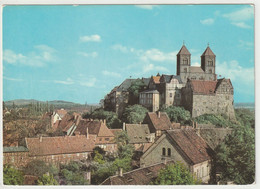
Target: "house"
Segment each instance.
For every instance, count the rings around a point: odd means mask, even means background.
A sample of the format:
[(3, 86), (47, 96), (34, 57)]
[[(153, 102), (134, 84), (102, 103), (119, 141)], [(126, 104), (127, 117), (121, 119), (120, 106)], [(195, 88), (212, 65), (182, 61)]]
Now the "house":
[(189, 169), (191, 173), (196, 175), (198, 179), (202, 179), (202, 182), (206, 183), (210, 180), (211, 162), (211, 158), (210, 156), (213, 151), (201, 137), (197, 135), (195, 129), (174, 129), (166, 132), (159, 137), (147, 150), (140, 158), (140, 163), (141, 167), (145, 167), (153, 164), (162, 162), (166, 160), (168, 161), (172, 160), (175, 162), (181, 162)]
[(25, 138), (27, 148), (28, 148), (29, 152), (28, 156), (31, 161), (35, 159), (44, 161), (47, 163), (52, 163), (56, 164), (63, 163), (67, 163), (71, 161), (81, 160), (85, 160), (89, 158), (90, 154), (92, 153), (95, 146), (95, 141), (96, 137), (92, 135), (87, 136), (83, 135), (79, 135), (75, 136), (69, 136), (49, 137), (27, 138)]
[(28, 162), (28, 157), (29, 153), (27, 148), (23, 146), (15, 146), (11, 147), (3, 147), (3, 163), (4, 165), (7, 164), (13, 165), (15, 167), (20, 167), (25, 166)]
[(235, 115), (233, 105), (233, 87), (230, 79), (219, 79), (215, 81), (190, 80), (188, 79), (186, 86), (182, 89), (183, 99), (182, 103), (185, 109), (191, 112), (192, 117), (196, 117), (205, 114), (223, 114), (227, 115), (230, 119), (234, 119)]
[(148, 125), (150, 132), (151, 133), (155, 133), (156, 138), (157, 137), (162, 135), (161, 134), (167, 130), (169, 130), (173, 128), (169, 118), (167, 114), (168, 113), (158, 111), (157, 113), (153, 112), (148, 112), (145, 118), (144, 119), (143, 123)]
[[(70, 115), (72, 114), (65, 114), (63, 118), (61, 119), (63, 120), (58, 120), (54, 125), (54, 129), (56, 130), (60, 130), (64, 133), (69, 136), (71, 136), (75, 130), (77, 125), (79, 124), (80, 120), (82, 120), (81, 116), (76, 114)], [(57, 123), (57, 127), (56, 125)]]
[(53, 127), (55, 123), (59, 120), (63, 120), (62, 119), (67, 113), (67, 111), (63, 109), (59, 109), (61, 110), (57, 110), (52, 113), (51, 120), (51, 126)]
[(131, 171), (123, 173), (121, 168), (120, 172), (119, 170), (119, 175), (111, 176), (101, 183), (101, 185), (148, 185), (156, 179), (161, 169), (167, 167), (165, 166), (174, 162), (172, 161), (169, 162), (159, 163), (151, 165), (146, 167), (135, 169)]
[(130, 144), (134, 145), (135, 149), (135, 150), (143, 152), (143, 150), (147, 149), (154, 141), (155, 137), (155, 135), (154, 133), (150, 133), (149, 128), (147, 124), (125, 124), (125, 129), (129, 138), (129, 144)]
[(73, 135), (77, 135), (75, 134), (81, 135), (85, 135), (87, 136), (88, 134), (96, 136), (95, 145), (103, 149), (107, 152), (115, 152), (117, 149), (117, 147), (114, 140), (115, 136), (106, 125), (106, 121), (104, 120), (88, 120), (82, 119), (76, 127), (73, 133)]
[(149, 110), (150, 111), (154, 112), (159, 110), (159, 98), (160, 100), (159, 92), (156, 90), (150, 89), (152, 90), (148, 90), (141, 92), (140, 91), (139, 98), (139, 104), (143, 106)]

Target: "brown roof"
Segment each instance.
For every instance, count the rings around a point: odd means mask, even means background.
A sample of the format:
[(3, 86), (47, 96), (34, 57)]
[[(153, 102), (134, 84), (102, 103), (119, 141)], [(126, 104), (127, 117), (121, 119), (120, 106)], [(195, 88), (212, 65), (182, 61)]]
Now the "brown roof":
[(110, 129), (110, 130), (115, 136), (119, 133), (123, 131), (122, 129)]
[(60, 115), (60, 116), (62, 119), (64, 115), (67, 114), (67, 111), (63, 109), (60, 109), (55, 112)]
[(187, 46), (183, 45), (177, 55), (181, 54), (190, 55), (190, 53), (186, 47)]
[(169, 134), (169, 135), (175, 142), (189, 159), (190, 159), (193, 164), (201, 163), (202, 162), (210, 159), (210, 155), (209, 154), (211, 151), (210, 147), (207, 144), (201, 137), (197, 135), (195, 130), (193, 129), (173, 129), (175, 130), (170, 130), (166, 132)]
[(25, 138), (27, 147), (29, 150), (29, 154), (35, 156), (49, 155), (60, 154), (81, 153), (79, 152), (91, 152), (95, 146), (95, 136), (89, 135), (89, 139), (84, 135), (80, 135), (76, 136), (69, 136), (55, 137)]
[(160, 84), (160, 77), (162, 76), (152, 76), (152, 81), (156, 84)]
[(148, 112), (147, 115), (148, 117), (151, 121), (153, 125), (156, 130), (168, 130), (172, 128), (172, 125), (168, 116), (166, 112), (160, 112), (160, 117), (159, 117), (158, 113), (152, 112)]
[(215, 54), (213, 52), (210, 48), (211, 47), (207, 47), (205, 51), (203, 52), (202, 56), (215, 56)]
[(145, 144), (141, 144), (143, 145), (141, 146), (137, 149), (135, 150), (138, 151), (139, 151), (144, 153), (153, 143), (143, 143)]
[(214, 94), (215, 92), (216, 87), (217, 83), (217, 81), (212, 81), (196, 80), (190, 80), (192, 89), (193, 91), (193, 93), (198, 94)]
[(70, 127), (73, 125), (74, 121), (74, 117), (73, 115), (65, 114), (63, 118), (62, 117), (62, 121), (61, 119), (58, 126), (58, 128), (64, 130), (62, 131), (67, 131), (69, 128)]
[(80, 120), (80, 121), (76, 129), (75, 128), (75, 132), (79, 132), (82, 135), (86, 135), (87, 133), (87, 127), (88, 129), (88, 133), (93, 135), (97, 135), (99, 137), (114, 137), (114, 135), (106, 125), (106, 124), (101, 121), (95, 120), (94, 121), (88, 120)]
[(126, 131), (129, 138), (129, 143), (147, 143), (148, 141), (147, 136), (151, 134), (150, 133), (149, 128), (147, 124), (126, 124)]
[(191, 66), (190, 67), (190, 72), (193, 73), (204, 73), (203, 69), (201, 67)]
[[(158, 176), (159, 172), (161, 169), (166, 167), (166, 164), (162, 163), (157, 163), (159, 164), (156, 164), (142, 168), (137, 169), (124, 173), (123, 172), (123, 176), (115, 175), (117, 176), (111, 176), (104, 181), (101, 185), (148, 185)], [(173, 161), (169, 162), (166, 163), (168, 164), (173, 163)]]

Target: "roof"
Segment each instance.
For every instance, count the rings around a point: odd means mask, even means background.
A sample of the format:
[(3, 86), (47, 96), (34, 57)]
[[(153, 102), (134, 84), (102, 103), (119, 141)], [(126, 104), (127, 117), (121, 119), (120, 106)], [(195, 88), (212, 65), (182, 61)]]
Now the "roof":
[(145, 153), (144, 152), (154, 143), (146, 143), (142, 144), (138, 149), (135, 150), (137, 151)]
[(152, 89), (151, 90), (147, 90), (139, 93), (151, 93), (158, 94), (160, 93), (156, 90)]
[[(168, 116), (166, 112), (157, 112), (159, 113), (152, 112), (148, 112), (147, 115), (148, 117), (151, 121), (156, 130), (168, 130), (172, 128), (172, 125)], [(159, 115), (160, 113), (160, 117)]]
[(215, 56), (215, 55), (212, 50), (211, 50), (209, 46), (208, 46), (201, 56)]
[(78, 123), (77, 127), (74, 132), (78, 132), (82, 135), (87, 135), (87, 127), (88, 129), (88, 133), (93, 135), (97, 135), (99, 137), (112, 137), (115, 135), (110, 131), (111, 130), (107, 128), (106, 124), (101, 121), (95, 120), (80, 120), (79, 125)]
[(130, 86), (131, 86), (132, 82), (136, 80), (137, 79), (125, 79), (118, 87), (116, 90), (119, 91), (127, 91)]
[[(67, 114), (61, 119), (63, 120), (60, 120), (57, 124), (58, 124), (58, 128), (64, 130), (62, 131), (66, 131), (73, 125), (74, 121), (74, 116), (69, 114)], [(57, 127), (56, 125), (54, 126)], [(54, 123), (56, 124), (56, 122)]]
[(177, 55), (183, 54), (187, 55), (191, 55), (189, 51), (188, 50), (185, 45), (183, 45)]
[(147, 87), (150, 81), (150, 78), (142, 78), (142, 80)]
[(156, 84), (160, 84), (160, 80), (161, 76), (152, 76), (152, 81)]
[(51, 137), (25, 138), (27, 146), (29, 150), (29, 154), (35, 156), (49, 155), (60, 154), (79, 153), (84, 152), (91, 152), (95, 146), (95, 137), (90, 135), (89, 134), (89, 139), (84, 135), (79, 135), (77, 136), (69, 136)]
[(217, 81), (216, 91), (217, 89), (223, 81), (227, 81), (229, 83), (233, 90), (233, 86), (230, 79), (229, 79), (222, 78), (217, 80), (218, 82)]
[[(101, 185), (148, 185), (158, 176), (159, 172), (161, 169), (166, 167), (166, 164), (162, 163), (157, 163), (159, 164), (156, 164), (142, 168), (137, 169), (127, 172), (123, 173), (123, 175), (121, 176), (117, 175), (115, 176), (111, 176), (104, 181)], [(173, 163), (173, 161), (169, 161), (171, 162), (167, 162), (167, 164)]]
[(212, 81), (196, 80), (190, 80), (191, 85), (193, 92), (193, 93), (198, 94), (203, 94), (207, 95), (210, 94), (214, 94), (215, 92), (216, 87), (217, 83), (217, 81)]
[(129, 138), (129, 143), (146, 143), (148, 142), (147, 137), (150, 133), (149, 128), (147, 124), (127, 124), (125, 125), (126, 127), (126, 131)]
[(210, 159), (210, 155), (209, 155), (212, 150), (202, 138), (195, 133), (197, 132), (193, 129), (175, 129), (167, 131), (168, 135), (171, 137), (184, 153), (191, 161), (194, 164), (200, 163)]
[(164, 79), (165, 83), (169, 83), (173, 78), (178, 80), (179, 83), (182, 83), (181, 78), (180, 76), (172, 75), (166, 75), (164, 74), (160, 77)]
[(19, 146), (15, 147), (11, 146), (13, 147), (3, 147), (3, 151), (4, 153), (15, 152), (26, 152), (29, 150), (27, 148), (23, 146)]
[(60, 115), (60, 116), (62, 119), (64, 115), (67, 114), (67, 111), (63, 109), (60, 109), (55, 112)]
[(110, 129), (110, 130), (115, 136), (119, 133), (123, 131), (123, 129)]
[(190, 66), (190, 72), (193, 73), (204, 73), (203, 69), (200, 67), (194, 66)]

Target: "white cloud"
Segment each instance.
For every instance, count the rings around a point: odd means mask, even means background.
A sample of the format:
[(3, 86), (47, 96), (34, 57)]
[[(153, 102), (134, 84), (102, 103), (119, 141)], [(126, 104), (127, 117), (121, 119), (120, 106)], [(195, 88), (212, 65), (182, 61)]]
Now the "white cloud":
[(191, 64), (191, 66), (195, 66), (200, 67), (201, 65), (201, 63), (197, 62), (195, 62)]
[(28, 54), (24, 55), (20, 53), (16, 53), (13, 51), (9, 49), (4, 50), (3, 53), (3, 61), (6, 63), (16, 65), (18, 64), (28, 66), (37, 67), (41, 67), (45, 66), (48, 62), (52, 62), (57, 60), (57, 57), (55, 56), (56, 50), (46, 45), (36, 45), (38, 46), (34, 46), (34, 51), (29, 52)]
[(86, 80), (80, 80), (79, 83), (81, 86), (92, 87), (94, 86), (97, 80), (95, 77), (91, 77)]
[(115, 44), (117, 45), (113, 45), (112, 48), (112, 49), (120, 51), (123, 53), (127, 53), (128, 52), (128, 48), (119, 44)]
[(227, 14), (225, 14), (222, 16), (232, 21), (246, 21), (254, 18), (254, 8), (252, 7), (246, 7), (248, 8), (244, 8)]
[(156, 72), (168, 72), (170, 71), (166, 68), (161, 66), (156, 66), (153, 64), (147, 64), (149, 65), (144, 65), (143, 68), (143, 72), (146, 73), (151, 71)]
[(12, 78), (3, 76), (3, 79), (11, 81), (13, 81), (20, 82), (25, 80), (22, 79)]
[(242, 28), (248, 29), (252, 27), (248, 25), (244, 22), (232, 22), (231, 24), (236, 26)]
[(95, 34), (96, 35), (85, 36), (81, 36), (80, 38), (80, 42), (101, 42), (101, 37), (99, 35)]
[(74, 81), (70, 78), (65, 79), (67, 80), (54, 80), (54, 83), (56, 83), (68, 85), (74, 84)]
[(138, 53), (140, 57), (141, 60), (144, 61), (150, 61), (148, 60), (161, 62), (166, 61), (173, 61), (177, 58), (176, 57), (177, 52), (176, 51), (168, 53), (165, 53), (157, 49), (152, 49), (145, 51), (141, 51)]
[(159, 6), (157, 5), (134, 5), (138, 8), (145, 9), (147, 10), (151, 10)]
[(103, 69), (102, 74), (106, 76), (117, 77), (121, 77), (121, 74), (114, 72), (110, 72), (106, 70), (104, 70)]
[(82, 56), (95, 58), (99, 55), (98, 54), (97, 52), (85, 53), (87, 52), (77, 52), (78, 55), (82, 55)]
[(214, 23), (214, 19), (210, 18), (202, 20), (200, 20), (200, 23), (204, 25), (212, 25)]
[(238, 47), (245, 48), (243, 49), (249, 50), (253, 49), (254, 45), (254, 44), (255, 43), (246, 41), (240, 40), (239, 39), (239, 43)]
[(223, 17), (226, 18), (231, 21), (231, 24), (241, 28), (248, 29), (252, 27), (245, 22), (254, 18), (254, 9), (252, 5), (251, 7), (247, 7), (233, 12), (227, 14), (223, 14)]
[(221, 74), (222, 77), (230, 78), (232, 82), (239, 82), (240, 84), (243, 83), (249, 85), (253, 85), (254, 83), (254, 67), (249, 68), (245, 68), (240, 66), (238, 61), (234, 60), (233, 60), (229, 62), (218, 63), (217, 61), (216, 73), (217, 73)]

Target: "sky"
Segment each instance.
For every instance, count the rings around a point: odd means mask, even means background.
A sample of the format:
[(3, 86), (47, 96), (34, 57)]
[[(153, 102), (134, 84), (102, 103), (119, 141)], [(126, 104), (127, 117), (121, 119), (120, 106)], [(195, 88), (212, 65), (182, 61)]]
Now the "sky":
[(254, 7), (249, 5), (122, 5), (118, 5), (40, 6), (23, 6), (4, 6), (3, 11), (3, 101), (18, 99), (33, 99), (45, 101), (62, 100), (80, 103), (97, 103), (116, 86), (123, 82), (127, 78), (136, 78), (149, 77), (158, 73), (176, 75), (176, 55), (184, 43), (191, 54), (191, 65), (200, 67), (200, 57), (206, 48), (208, 44), (216, 56), (216, 72), (219, 78), (230, 78), (234, 88), (234, 102), (254, 102), (254, 15)]

